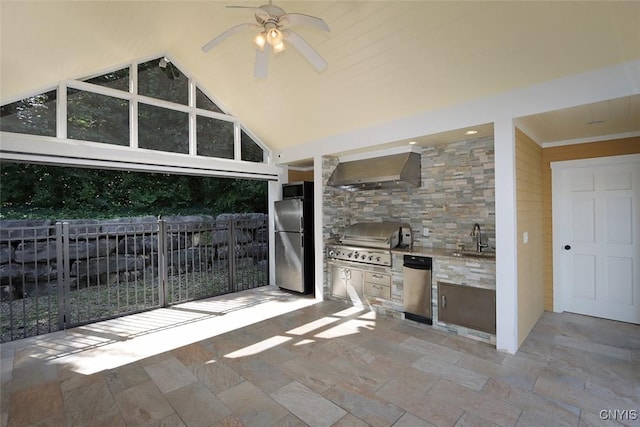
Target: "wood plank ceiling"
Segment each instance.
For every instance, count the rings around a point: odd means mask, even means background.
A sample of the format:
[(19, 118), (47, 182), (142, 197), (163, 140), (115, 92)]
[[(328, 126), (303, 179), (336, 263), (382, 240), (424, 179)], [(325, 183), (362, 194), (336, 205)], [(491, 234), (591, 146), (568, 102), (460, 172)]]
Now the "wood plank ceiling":
[[(229, 27), (254, 20), (251, 10), (224, 8), (225, 4), (260, 6), (265, 1), (168, 1), (26, 2), (5, 0), (1, 1), (1, 63), (0, 94), (3, 103), (66, 79), (90, 75), (130, 61), (166, 53), (195, 78), (198, 84), (272, 149), (279, 150), (363, 127), (445, 107), (590, 70), (640, 59), (640, 2), (524, 2), (350, 1), (284, 1), (275, 3), (287, 11), (322, 17), (332, 29), (330, 33), (303, 27), (294, 28), (330, 63), (327, 70), (318, 74), (292, 47), (270, 58), (268, 79), (256, 80), (253, 75), (255, 49), (252, 30), (236, 34), (206, 54), (200, 49), (203, 44)], [(630, 111), (631, 119), (637, 119), (637, 99), (630, 107), (612, 100), (608, 105), (588, 107), (594, 114), (603, 108), (620, 120)], [(580, 113), (568, 112), (551, 120), (566, 124), (567, 117)], [(549, 121), (544, 115), (528, 119), (532, 127), (539, 120)], [(546, 141), (568, 135), (540, 135)]]

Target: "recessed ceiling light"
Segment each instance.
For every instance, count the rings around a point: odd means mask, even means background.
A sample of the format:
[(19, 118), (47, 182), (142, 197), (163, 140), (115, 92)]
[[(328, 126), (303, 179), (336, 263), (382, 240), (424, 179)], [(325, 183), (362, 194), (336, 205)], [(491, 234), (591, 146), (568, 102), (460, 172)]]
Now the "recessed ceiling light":
[(411, 141), (410, 140), (409, 145), (413, 145), (417, 144), (417, 141)]
[(479, 131), (475, 130), (469, 130), (465, 132), (465, 135), (474, 135), (479, 133)]

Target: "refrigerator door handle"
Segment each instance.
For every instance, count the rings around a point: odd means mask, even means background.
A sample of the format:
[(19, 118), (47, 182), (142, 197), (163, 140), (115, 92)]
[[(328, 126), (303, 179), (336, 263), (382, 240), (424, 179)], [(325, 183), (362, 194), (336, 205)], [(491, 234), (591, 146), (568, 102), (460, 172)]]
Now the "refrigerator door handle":
[(304, 235), (302, 234), (300, 235), (301, 243), (301, 247), (304, 247)]
[(300, 219), (300, 229), (302, 233), (304, 230), (304, 219), (302, 216)]

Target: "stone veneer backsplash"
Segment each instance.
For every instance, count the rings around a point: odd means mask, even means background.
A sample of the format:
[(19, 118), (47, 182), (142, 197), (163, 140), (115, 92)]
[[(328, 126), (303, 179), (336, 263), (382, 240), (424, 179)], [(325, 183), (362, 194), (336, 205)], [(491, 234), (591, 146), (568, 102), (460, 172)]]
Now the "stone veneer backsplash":
[[(494, 147), (492, 138), (479, 138), (471, 140), (433, 147), (424, 148), (421, 155), (421, 187), (409, 190), (373, 190), (350, 192), (327, 186), (327, 181), (338, 163), (338, 157), (323, 157), (323, 236), (325, 242), (342, 234), (346, 226), (363, 221), (393, 221), (410, 223), (415, 246), (437, 249), (457, 249), (461, 243), (471, 250), (476, 242), (470, 234), (474, 223), (480, 223), (484, 242), (495, 248), (495, 200)], [(433, 327), (495, 345), (495, 335), (473, 330), (457, 325), (441, 323), (438, 317), (438, 281), (442, 280), (464, 286), (475, 286), (495, 289), (495, 264), (450, 258), (443, 260), (434, 260), (432, 291)], [(403, 317), (403, 286), (402, 254), (393, 252), (391, 298), (384, 299), (367, 296), (367, 304), (378, 313), (393, 317)], [(325, 274), (324, 293), (329, 296), (329, 276), (325, 262)], [(429, 237), (422, 237), (422, 230), (425, 226), (430, 229)]]
[[(495, 247), (495, 190), (494, 145), (492, 136), (443, 145), (424, 148), (421, 155), (421, 187), (409, 190), (373, 190), (350, 192), (325, 185), (338, 162), (338, 157), (324, 156), (322, 170), (324, 187), (323, 202), (323, 227), (325, 241), (341, 234), (348, 225), (365, 221), (396, 221), (410, 224), (415, 245), (439, 249), (456, 249), (462, 243), (469, 249), (475, 248), (475, 239), (469, 235), (474, 223), (480, 223), (484, 241)], [(422, 231), (426, 226), (430, 231), (429, 237), (422, 237)]]

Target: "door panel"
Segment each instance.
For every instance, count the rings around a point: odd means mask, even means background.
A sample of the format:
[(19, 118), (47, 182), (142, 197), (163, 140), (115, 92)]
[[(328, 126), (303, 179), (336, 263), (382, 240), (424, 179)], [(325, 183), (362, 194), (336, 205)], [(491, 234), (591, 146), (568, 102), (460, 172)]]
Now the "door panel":
[(574, 174), (570, 178), (570, 191), (575, 193), (578, 192), (589, 192), (594, 191), (595, 187), (594, 177), (593, 174), (588, 171), (579, 171)]
[(595, 300), (595, 285), (596, 281), (595, 274), (596, 270), (595, 263), (595, 257), (587, 255), (573, 255), (573, 270), (574, 274), (573, 281), (573, 291), (572, 296), (578, 298), (582, 298), (591, 300)]
[(633, 287), (630, 285), (633, 283), (632, 258), (607, 257), (607, 280), (608, 286), (606, 298), (609, 302), (625, 305), (631, 305), (633, 301)]
[(573, 240), (581, 242), (595, 242), (595, 204), (593, 199), (589, 198), (589, 199), (573, 199), (572, 220)]
[(331, 281), (330, 286), (331, 295), (342, 298), (349, 299), (354, 305), (363, 305), (364, 300), (363, 293), (364, 271), (356, 268), (347, 267), (339, 264), (329, 263)]
[(607, 243), (612, 244), (624, 244), (628, 245), (632, 244), (632, 199), (628, 197), (623, 198), (608, 198), (606, 201), (606, 219)]
[(363, 305), (364, 303), (363, 289), (364, 285), (364, 274), (363, 270), (348, 268), (347, 271), (347, 294), (352, 303), (356, 305)]
[(612, 173), (607, 176), (606, 186), (606, 190), (632, 190), (632, 174), (627, 172), (628, 173)]
[(303, 232), (303, 201), (299, 199), (286, 199), (284, 200), (275, 202), (275, 220), (274, 218), (275, 228), (277, 231), (298, 232)]
[(304, 292), (304, 271), (303, 258), (302, 235), (298, 233), (277, 232), (275, 235), (275, 275), (276, 285), (283, 288), (299, 292)]
[(492, 334), (496, 334), (496, 299), (494, 290), (485, 289), (462, 285), (452, 284), (438, 281), (438, 321), (441, 322), (454, 324), (485, 332)]
[(343, 298), (347, 298), (347, 286), (346, 269), (333, 264), (329, 264), (330, 270), (330, 291), (332, 296)]
[(640, 324), (640, 246), (638, 242), (640, 234), (640, 155), (631, 155), (585, 161), (562, 162), (553, 166), (554, 285), (554, 310), (572, 312)]

